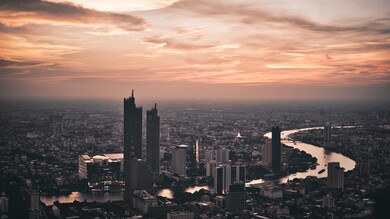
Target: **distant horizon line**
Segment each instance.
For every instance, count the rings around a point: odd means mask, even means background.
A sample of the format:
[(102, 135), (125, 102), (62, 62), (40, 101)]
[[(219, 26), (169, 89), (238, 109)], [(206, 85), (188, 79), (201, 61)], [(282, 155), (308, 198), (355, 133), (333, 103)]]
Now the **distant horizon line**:
[[(326, 103), (337, 104), (365, 103), (390, 104), (390, 99), (380, 98), (373, 99), (363, 98), (354, 98), (356, 99), (349, 98), (329, 99), (331, 98), (315, 99), (314, 98), (300, 99), (289, 98), (283, 99), (250, 99), (252, 98), (243, 99), (237, 100), (239, 99), (225, 98), (210, 98), (206, 99), (198, 98), (163, 98), (159, 97), (155, 98), (149, 97), (139, 97), (135, 94), (134, 96), (138, 104), (143, 105), (154, 105), (155, 103), (164, 104), (172, 104), (170, 103), (185, 104), (189, 103), (198, 104), (207, 104), (211, 103), (218, 104), (224, 104), (228, 103), (233, 104), (279, 104), (317, 104), (321, 103), (326, 104)], [(13, 103), (22, 102), (84, 102), (88, 103), (99, 102), (115, 102), (122, 103), (123, 99), (132, 96), (131, 95), (119, 98), (95, 97), (91, 98), (85, 97), (59, 97), (55, 98), (41, 97), (27, 97), (25, 98), (21, 97), (13, 98), (0, 97), (0, 102), (15, 102)]]

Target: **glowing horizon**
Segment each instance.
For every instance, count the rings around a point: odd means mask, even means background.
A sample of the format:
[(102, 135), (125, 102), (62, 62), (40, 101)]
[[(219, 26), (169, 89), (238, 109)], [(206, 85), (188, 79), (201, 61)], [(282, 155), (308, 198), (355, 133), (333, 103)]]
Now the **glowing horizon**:
[(249, 99), (253, 100), (312, 99), (336, 100), (347, 99), (388, 99), (390, 77), (390, 2), (384, 0), (366, 1), (362, 0), (328, 1), (321, 0), (313, 2), (308, 0), (284, 1), (261, 0), (257, 1), (243, 0), (175, 0), (132, 1), (116, 0), (107, 2), (91, 0), (50, 1), (34, 0), (4, 0), (0, 5), (0, 62), (1, 76), (0, 85), (1, 97), (14, 98), (26, 97), (37, 98), (119, 98), (130, 95), (131, 89), (136, 89), (141, 98), (195, 99), (201, 96), (205, 99)]

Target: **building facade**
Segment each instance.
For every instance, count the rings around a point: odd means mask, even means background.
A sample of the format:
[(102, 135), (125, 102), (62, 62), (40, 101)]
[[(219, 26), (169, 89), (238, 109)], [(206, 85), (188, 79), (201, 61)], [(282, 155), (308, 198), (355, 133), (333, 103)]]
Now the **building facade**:
[(272, 170), (275, 172), (279, 172), (281, 169), (281, 131), (279, 127), (275, 126), (273, 127), (272, 128)]
[(131, 182), (132, 170), (131, 163), (132, 165), (132, 159), (142, 159), (142, 107), (137, 107), (135, 103), (134, 91), (132, 91), (131, 97), (124, 99), (124, 161), (124, 177), (125, 181), (124, 202), (130, 202), (132, 193), (135, 189)]
[(263, 165), (270, 166), (272, 165), (272, 141), (268, 139), (267, 139), (262, 149), (262, 154), (261, 152), (262, 158), (262, 160), (261, 161)]
[(157, 104), (155, 104), (155, 107), (150, 110), (147, 111), (147, 121), (146, 123), (147, 127), (146, 131), (147, 131), (146, 138), (147, 148), (146, 146), (147, 152), (146, 150), (147, 158), (147, 162), (150, 168), (152, 173), (158, 175), (160, 171), (160, 118), (158, 115)]
[(328, 187), (334, 189), (339, 189), (344, 190), (344, 168), (341, 168), (339, 162), (331, 162), (327, 164), (328, 175), (327, 180)]
[(187, 152), (188, 146), (186, 145), (179, 145), (181, 146), (176, 146), (172, 151), (171, 170), (171, 172), (180, 176), (185, 177), (186, 175), (186, 170)]

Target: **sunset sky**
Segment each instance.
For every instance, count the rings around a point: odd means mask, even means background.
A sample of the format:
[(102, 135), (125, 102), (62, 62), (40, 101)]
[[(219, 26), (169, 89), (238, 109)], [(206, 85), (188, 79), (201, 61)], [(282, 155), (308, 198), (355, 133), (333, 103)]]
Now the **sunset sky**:
[(48, 1), (34, 0), (0, 0), (0, 97), (5, 98), (94, 98), (120, 99), (129, 95), (135, 88), (137, 97), (154, 100), (165, 99), (244, 100), (282, 100), (375, 99), (390, 100), (390, 0), (199, 0), (107, 0), (52, 0)]

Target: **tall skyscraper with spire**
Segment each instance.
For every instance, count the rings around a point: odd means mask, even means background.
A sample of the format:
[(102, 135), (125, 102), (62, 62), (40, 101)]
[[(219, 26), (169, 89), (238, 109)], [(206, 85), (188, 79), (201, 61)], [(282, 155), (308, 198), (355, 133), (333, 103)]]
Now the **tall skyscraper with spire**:
[(135, 103), (134, 90), (133, 90), (130, 98), (124, 98), (124, 172), (125, 184), (124, 201), (128, 203), (131, 199), (131, 196), (136, 186), (132, 181), (133, 170), (132, 169), (132, 159), (142, 159), (142, 107), (137, 107)]
[(272, 168), (274, 172), (279, 172), (281, 169), (281, 131), (279, 127), (278, 126), (274, 126), (273, 128), (272, 126)]
[(147, 129), (146, 141), (147, 145), (147, 162), (150, 167), (153, 174), (159, 174), (160, 168), (160, 118), (158, 115), (157, 104), (155, 104), (155, 107), (150, 110), (147, 111), (147, 123), (146, 121)]

